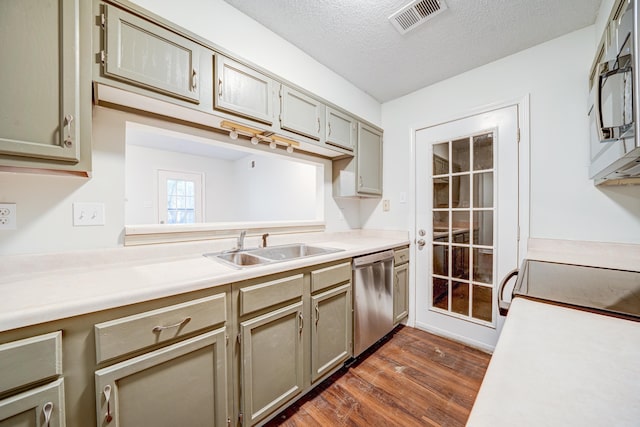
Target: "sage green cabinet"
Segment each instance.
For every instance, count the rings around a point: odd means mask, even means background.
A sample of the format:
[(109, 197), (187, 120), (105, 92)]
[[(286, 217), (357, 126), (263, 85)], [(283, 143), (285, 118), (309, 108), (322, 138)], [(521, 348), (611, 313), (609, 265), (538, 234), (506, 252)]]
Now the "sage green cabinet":
[(0, 426), (5, 427), (23, 427), (27, 426), (48, 427), (63, 427), (66, 425), (64, 408), (64, 386), (63, 379), (61, 378), (46, 385), (34, 388), (6, 399), (0, 400)]
[(311, 380), (316, 381), (334, 369), (351, 356), (352, 352), (352, 305), (351, 282), (346, 284), (318, 294), (311, 297), (312, 314), (311, 337), (311, 365), (312, 369)]
[(227, 404), (229, 396), (227, 384), (226, 327), (217, 329), (96, 371), (95, 378), (97, 426), (131, 427), (144, 426), (228, 426)]
[(123, 81), (174, 97), (196, 103), (200, 102), (200, 75), (199, 66), (201, 46), (187, 39), (139, 17), (107, 4), (103, 6), (105, 32), (104, 49), (101, 55), (104, 76)]
[(273, 111), (275, 83), (271, 78), (255, 70), (217, 53), (215, 59), (215, 82), (214, 107), (219, 110), (226, 111), (271, 125), (273, 121)]
[(357, 149), (356, 162), (357, 192), (375, 195), (382, 195), (382, 156), (383, 152), (382, 137), (382, 132), (363, 123), (358, 123)]
[(325, 132), (325, 143), (336, 146), (353, 151), (356, 145), (357, 131), (357, 121), (352, 117), (345, 113), (327, 106), (325, 112), (326, 127)]
[(9, 166), (76, 171), (89, 171), (91, 166), (90, 150), (91, 126), (90, 70), (87, 54), (90, 50), (90, 3), (73, 0), (22, 0), (0, 2), (0, 56), (2, 60), (2, 77), (0, 81), (0, 166)]
[(303, 303), (301, 301), (247, 320), (240, 323), (241, 357), (241, 392), (243, 425), (254, 425), (303, 391), (304, 387), (303, 373), (304, 351), (303, 345), (304, 325)]
[(318, 100), (285, 85), (281, 85), (280, 94), (280, 128), (289, 131), (303, 135), (314, 139), (319, 140), (322, 134), (324, 121), (324, 104)]
[(401, 249), (396, 249), (394, 255), (394, 308), (393, 313), (394, 323), (397, 324), (408, 316), (409, 310), (409, 248), (403, 248)]

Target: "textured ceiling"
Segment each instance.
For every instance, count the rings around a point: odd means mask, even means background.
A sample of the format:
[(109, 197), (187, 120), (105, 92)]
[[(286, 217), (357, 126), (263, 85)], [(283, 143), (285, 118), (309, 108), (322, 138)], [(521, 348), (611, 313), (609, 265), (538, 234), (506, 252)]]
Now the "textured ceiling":
[(273, 31), (381, 102), (393, 99), (434, 83), (589, 25), (595, 22), (601, 0), (446, 0), (449, 9), (403, 36), (397, 32), (387, 18), (410, 1), (408, 0), (224, 0)]

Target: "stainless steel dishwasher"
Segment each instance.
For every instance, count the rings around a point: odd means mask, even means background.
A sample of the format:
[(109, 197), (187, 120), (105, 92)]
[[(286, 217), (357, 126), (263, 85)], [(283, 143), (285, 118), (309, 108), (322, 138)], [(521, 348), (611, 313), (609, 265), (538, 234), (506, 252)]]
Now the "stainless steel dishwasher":
[(383, 337), (393, 329), (393, 264), (394, 254), (392, 250), (359, 257), (353, 259), (354, 307), (354, 357), (358, 356), (364, 351)]

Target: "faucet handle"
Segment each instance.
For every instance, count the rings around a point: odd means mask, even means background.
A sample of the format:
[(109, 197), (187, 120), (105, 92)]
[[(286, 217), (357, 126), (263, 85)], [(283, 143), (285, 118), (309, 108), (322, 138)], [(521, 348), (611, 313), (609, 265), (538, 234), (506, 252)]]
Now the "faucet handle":
[(269, 235), (269, 233), (266, 233), (262, 235), (262, 247), (267, 247), (267, 239)]

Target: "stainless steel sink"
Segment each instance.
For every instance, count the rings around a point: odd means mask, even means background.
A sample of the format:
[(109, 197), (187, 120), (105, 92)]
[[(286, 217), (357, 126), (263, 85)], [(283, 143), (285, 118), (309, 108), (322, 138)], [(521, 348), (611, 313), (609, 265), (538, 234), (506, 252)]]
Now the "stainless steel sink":
[(234, 267), (244, 267), (255, 266), (265, 264), (272, 262), (272, 260), (267, 259), (255, 256), (246, 251), (237, 251), (239, 252), (216, 253), (212, 253), (204, 254), (205, 257), (216, 259), (228, 264)]
[(237, 268), (241, 268), (262, 265), (270, 263), (326, 254), (343, 251), (342, 249), (313, 246), (302, 244), (290, 244), (285, 245), (228, 252), (203, 254), (206, 257), (211, 258), (222, 262)]
[(252, 254), (272, 260), (277, 261), (281, 261), (331, 253), (342, 251), (342, 249), (305, 245), (307, 244), (290, 244), (286, 245), (276, 246), (256, 249), (251, 251)]

